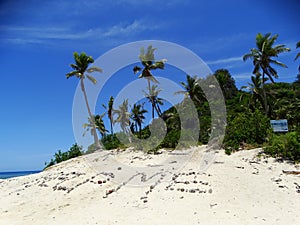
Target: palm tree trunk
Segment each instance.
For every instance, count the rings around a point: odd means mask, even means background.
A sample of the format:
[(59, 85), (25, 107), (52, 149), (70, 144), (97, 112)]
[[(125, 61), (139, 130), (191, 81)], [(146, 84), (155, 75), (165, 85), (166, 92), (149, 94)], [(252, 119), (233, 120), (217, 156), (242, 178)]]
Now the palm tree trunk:
[(82, 92), (83, 92), (85, 101), (89, 116), (90, 117), (92, 121), (91, 120), (93, 128), (94, 143), (96, 147), (96, 149), (100, 149), (100, 146), (98, 137), (96, 129), (95, 122), (92, 118), (93, 118), (93, 116), (90, 109), (88, 102), (88, 100), (84, 84), (83, 78), (80, 79), (80, 80)]
[(161, 117), (161, 115), (160, 110), (156, 104), (154, 104), (155, 110), (156, 111), (158, 116)]
[(155, 106), (152, 102), (151, 100), (152, 106), (152, 119), (154, 119), (154, 112)]
[(110, 127), (111, 131), (112, 136), (113, 134), (113, 127), (112, 118), (110, 116), (110, 125), (111, 129)]
[(268, 111), (267, 100), (264, 84), (265, 73), (263, 70), (262, 81), (262, 85), (263, 97), (264, 101), (263, 99), (264, 105), (264, 110), (266, 115), (268, 115)]
[(141, 138), (141, 124), (139, 124), (139, 138)]

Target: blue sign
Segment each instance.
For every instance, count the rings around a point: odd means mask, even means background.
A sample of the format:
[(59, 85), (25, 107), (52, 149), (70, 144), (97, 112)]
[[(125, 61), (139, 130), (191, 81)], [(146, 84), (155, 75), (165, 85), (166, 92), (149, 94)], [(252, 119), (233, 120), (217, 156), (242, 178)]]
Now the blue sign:
[(288, 123), (286, 119), (283, 119), (279, 120), (270, 120), (271, 126), (272, 127), (274, 132), (288, 132)]

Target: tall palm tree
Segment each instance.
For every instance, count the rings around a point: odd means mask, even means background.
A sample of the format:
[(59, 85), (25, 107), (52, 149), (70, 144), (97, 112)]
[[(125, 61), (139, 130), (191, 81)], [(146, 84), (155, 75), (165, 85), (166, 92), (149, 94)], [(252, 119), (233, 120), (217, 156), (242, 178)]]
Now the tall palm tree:
[(109, 103), (108, 101), (108, 106), (107, 106), (103, 104), (102, 106), (107, 110), (107, 114), (110, 121), (110, 124), (111, 134), (113, 134), (113, 122), (114, 124), (113, 115), (113, 104), (114, 100), (113, 96), (110, 96)]
[[(143, 47), (141, 48), (139, 58), (143, 66), (143, 68), (139, 67), (140, 66), (135, 66), (133, 69), (134, 74), (138, 73), (138, 72), (142, 71), (142, 73), (137, 77), (139, 78), (143, 78), (147, 79), (148, 85), (148, 90), (149, 94), (151, 92), (150, 81), (154, 82), (155, 83), (159, 83), (155, 78), (151, 72), (151, 70), (162, 69), (164, 69), (165, 65), (166, 59), (164, 59), (156, 61), (154, 56), (154, 52), (156, 49), (157, 48), (153, 48), (152, 45), (149, 45), (145, 53), (145, 49)], [(153, 102), (151, 102), (152, 106), (157, 105)], [(151, 101), (152, 101), (152, 99), (148, 99)]]
[(117, 117), (115, 121), (116, 122), (120, 124), (122, 130), (127, 134), (128, 134), (128, 126), (130, 126), (130, 115), (131, 115), (128, 110), (128, 99), (125, 99), (121, 105), (120, 105), (118, 109), (114, 109), (112, 113), (117, 115)]
[(151, 104), (152, 108), (152, 119), (154, 119), (155, 113), (154, 114), (155, 110), (157, 114), (160, 118), (162, 115), (162, 111), (161, 113), (160, 105), (163, 105), (163, 99), (158, 97), (158, 95), (161, 91), (162, 90), (157, 88), (159, 87), (156, 85), (151, 85), (149, 91), (150, 92), (143, 92), (145, 93), (145, 97), (148, 99)]
[(251, 51), (243, 56), (243, 60), (245, 61), (252, 58), (254, 67), (253, 74), (258, 74), (258, 73), (262, 74), (262, 87), (264, 99), (264, 105), (265, 113), (268, 114), (268, 109), (266, 95), (264, 88), (264, 84), (265, 76), (269, 78), (272, 83), (275, 83), (273, 78), (278, 78), (277, 71), (271, 66), (272, 64), (283, 67), (287, 67), (286, 65), (272, 58), (277, 57), (281, 53), (290, 51), (291, 50), (283, 45), (284, 44), (273, 46), (277, 39), (278, 35), (271, 36), (271, 32), (264, 35), (258, 33), (256, 37), (256, 48), (252, 48)]
[[(297, 75), (297, 80), (294, 82), (300, 84), (300, 73)], [(298, 43), (297, 41), (296, 48), (300, 48), (300, 40)], [(297, 60), (300, 56), (300, 52), (296, 55), (295, 60)], [(299, 63), (298, 71), (300, 72), (300, 64)]]
[[(141, 132), (142, 124), (145, 119), (145, 118), (144, 114), (148, 112), (146, 109), (145, 110), (141, 104), (134, 104), (132, 109), (131, 112), (131, 118), (134, 122), (135, 130), (136, 132), (139, 131), (139, 135), (141, 138)], [(139, 130), (137, 129), (138, 127), (139, 129)]]
[(91, 112), (86, 92), (84, 83), (84, 79), (87, 77), (93, 84), (97, 84), (97, 80), (93, 77), (90, 75), (85, 73), (100, 72), (102, 72), (102, 69), (98, 67), (89, 67), (90, 64), (94, 62), (94, 59), (90, 56), (86, 55), (86, 53), (82, 52), (83, 53), (79, 54), (76, 52), (74, 52), (74, 56), (75, 64), (73, 63), (69, 65), (72, 67), (73, 71), (70, 72), (65, 75), (67, 79), (73, 76), (74, 76), (80, 79), (81, 90), (82, 90), (84, 96), (85, 102), (89, 116), (90, 119), (91, 117), (91, 122), (93, 127), (93, 131), (92, 134), (94, 138), (94, 141), (96, 148), (100, 148), (100, 146), (95, 124), (94, 118)]
[[(300, 40), (298, 43), (297, 41), (296, 48), (300, 48)], [(296, 55), (295, 60), (297, 60), (300, 56), (300, 52)], [(300, 71), (300, 67), (299, 65), (299, 69)]]
[(201, 89), (197, 81), (199, 81), (198, 80), (197, 76), (194, 76), (186, 75), (186, 82), (180, 82), (181, 86), (185, 89), (182, 91), (178, 91), (174, 93), (177, 94), (184, 94), (186, 98), (187, 97), (191, 97), (189, 98), (195, 103), (199, 104), (203, 101), (201, 100), (203, 97), (201, 91)]

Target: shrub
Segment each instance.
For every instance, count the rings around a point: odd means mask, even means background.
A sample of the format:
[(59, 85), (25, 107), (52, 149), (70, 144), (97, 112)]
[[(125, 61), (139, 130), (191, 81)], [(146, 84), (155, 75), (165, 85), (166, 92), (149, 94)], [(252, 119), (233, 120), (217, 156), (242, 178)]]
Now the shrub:
[(61, 152), (63, 151), (59, 150), (54, 154), (54, 159), (52, 158), (48, 164), (46, 161), (45, 165), (46, 165), (44, 169), (45, 169), (51, 166), (56, 164), (67, 160), (73, 158), (77, 157), (82, 155), (82, 147), (76, 144), (73, 144), (71, 148), (66, 152)]
[(294, 160), (292, 161), (299, 162), (300, 160), (300, 133), (296, 131), (284, 134), (272, 134), (268, 143), (264, 150), (265, 153), (272, 156), (273, 157), (278, 157), (280, 158)]
[(269, 121), (268, 117), (258, 110), (252, 112), (249, 110), (244, 111), (246, 112), (232, 114), (232, 115), (228, 117), (228, 123), (225, 134), (223, 146), (228, 154), (231, 151), (237, 150), (247, 144), (255, 145), (256, 144), (261, 145), (265, 142), (267, 137), (271, 130)]

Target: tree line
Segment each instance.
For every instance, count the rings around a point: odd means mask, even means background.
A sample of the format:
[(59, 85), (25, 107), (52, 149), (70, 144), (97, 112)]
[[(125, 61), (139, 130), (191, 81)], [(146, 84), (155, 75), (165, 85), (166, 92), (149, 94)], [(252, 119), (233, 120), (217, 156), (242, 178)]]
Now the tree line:
[[(291, 51), (283, 44), (275, 45), (278, 35), (257, 33), (254, 47), (242, 57), (244, 61), (251, 60), (253, 64), (253, 71), (248, 73), (252, 81), (239, 89), (235, 86), (235, 81), (227, 69), (220, 69), (203, 79), (196, 76), (186, 75), (186, 81), (179, 82), (183, 89), (175, 94), (184, 94), (184, 101), (178, 105), (183, 105), (186, 98), (192, 99), (198, 113), (200, 124), (199, 144), (206, 144), (210, 138), (211, 128), (211, 115), (209, 103), (199, 83), (204, 82), (209, 83), (212, 76), (216, 78), (223, 92), (226, 104), (227, 114), (226, 132), (222, 146), (228, 154), (239, 149), (261, 146), (265, 146), (265, 152), (271, 155), (300, 161), (300, 145), (295, 143), (300, 143), (300, 64), (298, 69), (299, 73), (293, 83), (274, 82), (279, 76), (274, 66), (286, 68), (285, 64), (277, 60), (282, 53)], [(159, 97), (160, 90), (159, 83), (151, 72), (158, 69), (164, 69), (166, 60), (155, 60), (154, 53), (156, 49), (150, 45), (147, 49), (142, 48), (139, 57), (142, 67), (134, 66), (133, 74), (139, 73), (138, 78), (147, 79), (148, 86), (144, 96), (147, 101), (138, 102), (130, 107), (126, 98), (122, 104), (114, 109), (114, 97), (111, 96), (107, 105), (103, 104), (106, 113), (93, 115), (90, 109), (84, 83), (85, 77), (94, 84), (98, 81), (89, 74), (96, 72), (102, 72), (101, 68), (89, 66), (94, 62), (92, 57), (82, 53), (74, 53), (74, 63), (70, 64), (73, 70), (66, 74), (67, 79), (74, 76), (79, 79), (89, 117), (84, 127), (84, 134), (90, 131), (94, 138), (94, 143), (89, 148), (88, 153), (101, 148), (98, 136), (98, 131), (101, 136), (101, 141), (106, 149), (125, 147), (118, 139), (113, 130), (113, 124), (118, 123), (123, 131), (117, 131), (127, 135), (131, 132), (139, 138), (146, 138), (150, 136), (149, 125), (141, 127), (145, 120), (145, 115), (148, 111), (144, 108), (144, 104), (150, 104), (152, 119), (161, 118), (166, 122), (167, 132), (165, 139), (153, 150), (154, 152), (160, 148), (175, 148), (180, 136), (180, 122), (178, 112), (174, 106), (164, 111), (160, 110), (165, 101)], [(290, 133), (286, 134), (273, 134), (270, 125), (270, 119), (283, 119), (288, 119)], [(106, 128), (103, 120), (106, 114), (110, 125), (110, 132)], [(296, 44), (296, 48), (300, 48), (300, 41)], [(300, 56), (300, 52), (295, 57), (296, 61)]]

